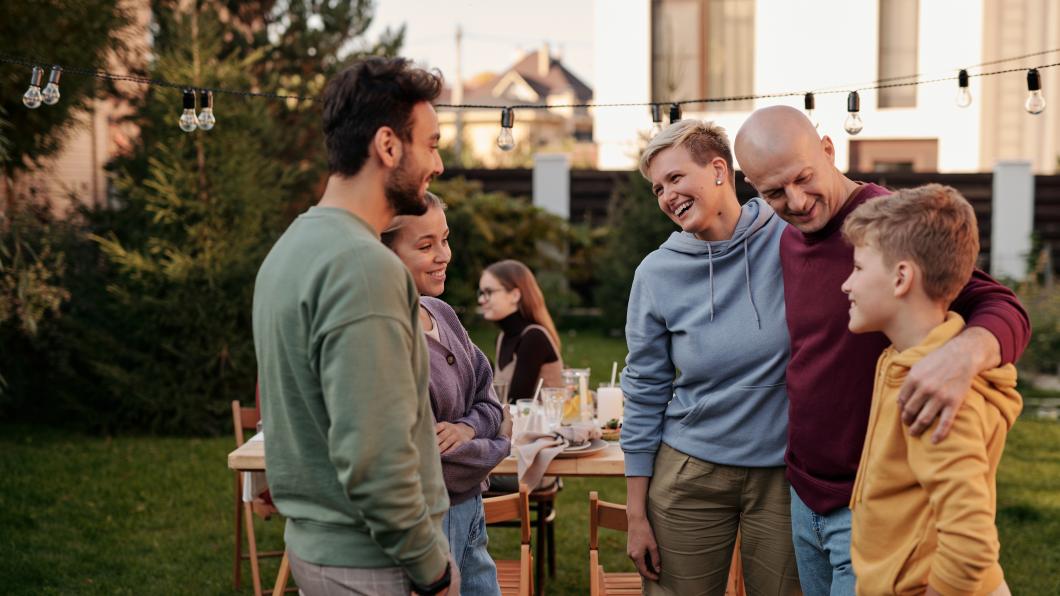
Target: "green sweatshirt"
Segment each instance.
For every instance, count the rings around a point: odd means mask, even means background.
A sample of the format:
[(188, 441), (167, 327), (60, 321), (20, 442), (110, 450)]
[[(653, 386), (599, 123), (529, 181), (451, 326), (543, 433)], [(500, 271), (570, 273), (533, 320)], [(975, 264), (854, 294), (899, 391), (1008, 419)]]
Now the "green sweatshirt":
[(314, 207), (296, 219), (274, 246), (258, 271), (253, 302), (253, 325), (263, 412), (267, 477), (273, 500), (287, 520), (285, 538), (288, 548), (305, 561), (326, 566), (374, 568), (401, 565), (414, 583), (428, 584), (443, 572), (449, 549), (439, 521), (450, 505), (443, 481), (428, 392), (429, 356), (418, 318), (418, 294), (409, 272), (366, 223), (343, 209)]

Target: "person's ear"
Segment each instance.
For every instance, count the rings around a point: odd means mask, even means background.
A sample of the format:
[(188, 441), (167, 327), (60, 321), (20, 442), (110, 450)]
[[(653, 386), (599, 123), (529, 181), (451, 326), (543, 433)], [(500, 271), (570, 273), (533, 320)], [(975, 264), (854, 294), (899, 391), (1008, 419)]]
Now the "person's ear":
[(403, 147), (400, 140), (393, 129), (387, 126), (383, 126), (378, 129), (373, 137), (372, 146), (374, 151), (379, 158), (382, 164), (387, 168), (395, 168), (400, 161), (402, 153)]
[(835, 160), (835, 149), (834, 145), (832, 141), (828, 135), (824, 135), (821, 139), (821, 143), (822, 149), (828, 158), (829, 162), (834, 166)]
[[(715, 184), (719, 186), (723, 185), (729, 178), (729, 171), (725, 160), (719, 157), (716, 157), (711, 160), (711, 164), (714, 174)], [(717, 183), (721, 180), (721, 184)]]
[(513, 299), (515, 304), (519, 304), (521, 301), (521, 290), (517, 287), (510, 290), (509, 294)]
[(894, 275), (894, 298), (900, 298), (905, 297), (912, 290), (914, 279), (918, 275), (918, 271), (911, 262), (903, 260), (896, 263), (893, 269)]

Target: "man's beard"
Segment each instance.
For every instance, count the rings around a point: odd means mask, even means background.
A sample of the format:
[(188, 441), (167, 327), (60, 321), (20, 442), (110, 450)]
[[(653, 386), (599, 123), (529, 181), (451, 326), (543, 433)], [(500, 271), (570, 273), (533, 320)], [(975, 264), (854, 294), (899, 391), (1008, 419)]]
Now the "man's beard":
[(407, 166), (406, 157), (403, 155), (399, 162), (398, 166), (388, 177), (385, 187), (385, 195), (389, 205), (396, 215), (407, 215), (420, 216), (427, 212), (428, 206), (424, 195), (420, 190), (421, 181), (415, 178)]

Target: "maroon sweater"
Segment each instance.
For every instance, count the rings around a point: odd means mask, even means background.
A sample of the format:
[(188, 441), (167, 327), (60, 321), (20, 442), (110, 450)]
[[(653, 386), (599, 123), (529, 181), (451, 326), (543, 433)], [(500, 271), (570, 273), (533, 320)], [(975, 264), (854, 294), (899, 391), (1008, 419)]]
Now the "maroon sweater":
[[(839, 232), (847, 215), (865, 201), (891, 192), (875, 184), (863, 184), (822, 230), (808, 235), (789, 225), (780, 240), (787, 320), (791, 339), (791, 357), (786, 376), (790, 406), (787, 454), (788, 478), (798, 495), (813, 511), (823, 514), (848, 504), (866, 432), (877, 359), (890, 342), (882, 333), (852, 334), (848, 329), (848, 297), (839, 289), (852, 270), (853, 250)], [(986, 328), (999, 340), (1003, 363), (1015, 362), (1026, 346), (1030, 336), (1028, 316), (1013, 293), (978, 269), (950, 307), (966, 319), (968, 325)]]

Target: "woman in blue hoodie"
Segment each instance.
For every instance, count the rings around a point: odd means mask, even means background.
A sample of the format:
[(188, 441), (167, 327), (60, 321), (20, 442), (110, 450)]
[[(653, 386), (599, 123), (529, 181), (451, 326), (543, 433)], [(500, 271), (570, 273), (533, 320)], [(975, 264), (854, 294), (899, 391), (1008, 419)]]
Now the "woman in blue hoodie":
[(626, 329), (628, 355), (621, 383), (627, 401), (621, 439), (627, 479), (628, 552), (644, 579), (645, 594), (722, 594), (725, 590), (734, 544), (739, 530), (745, 581), (750, 594), (794, 594), (799, 588), (790, 529), (790, 500), (784, 465), (788, 404), (784, 378), (789, 351), (778, 243), (785, 224), (762, 199), (755, 198), (741, 207), (737, 199), (731, 150), (724, 129), (708, 122), (682, 119), (653, 138), (641, 156), (640, 171), (650, 181), (661, 210), (681, 228), (639, 264), (631, 290)]

